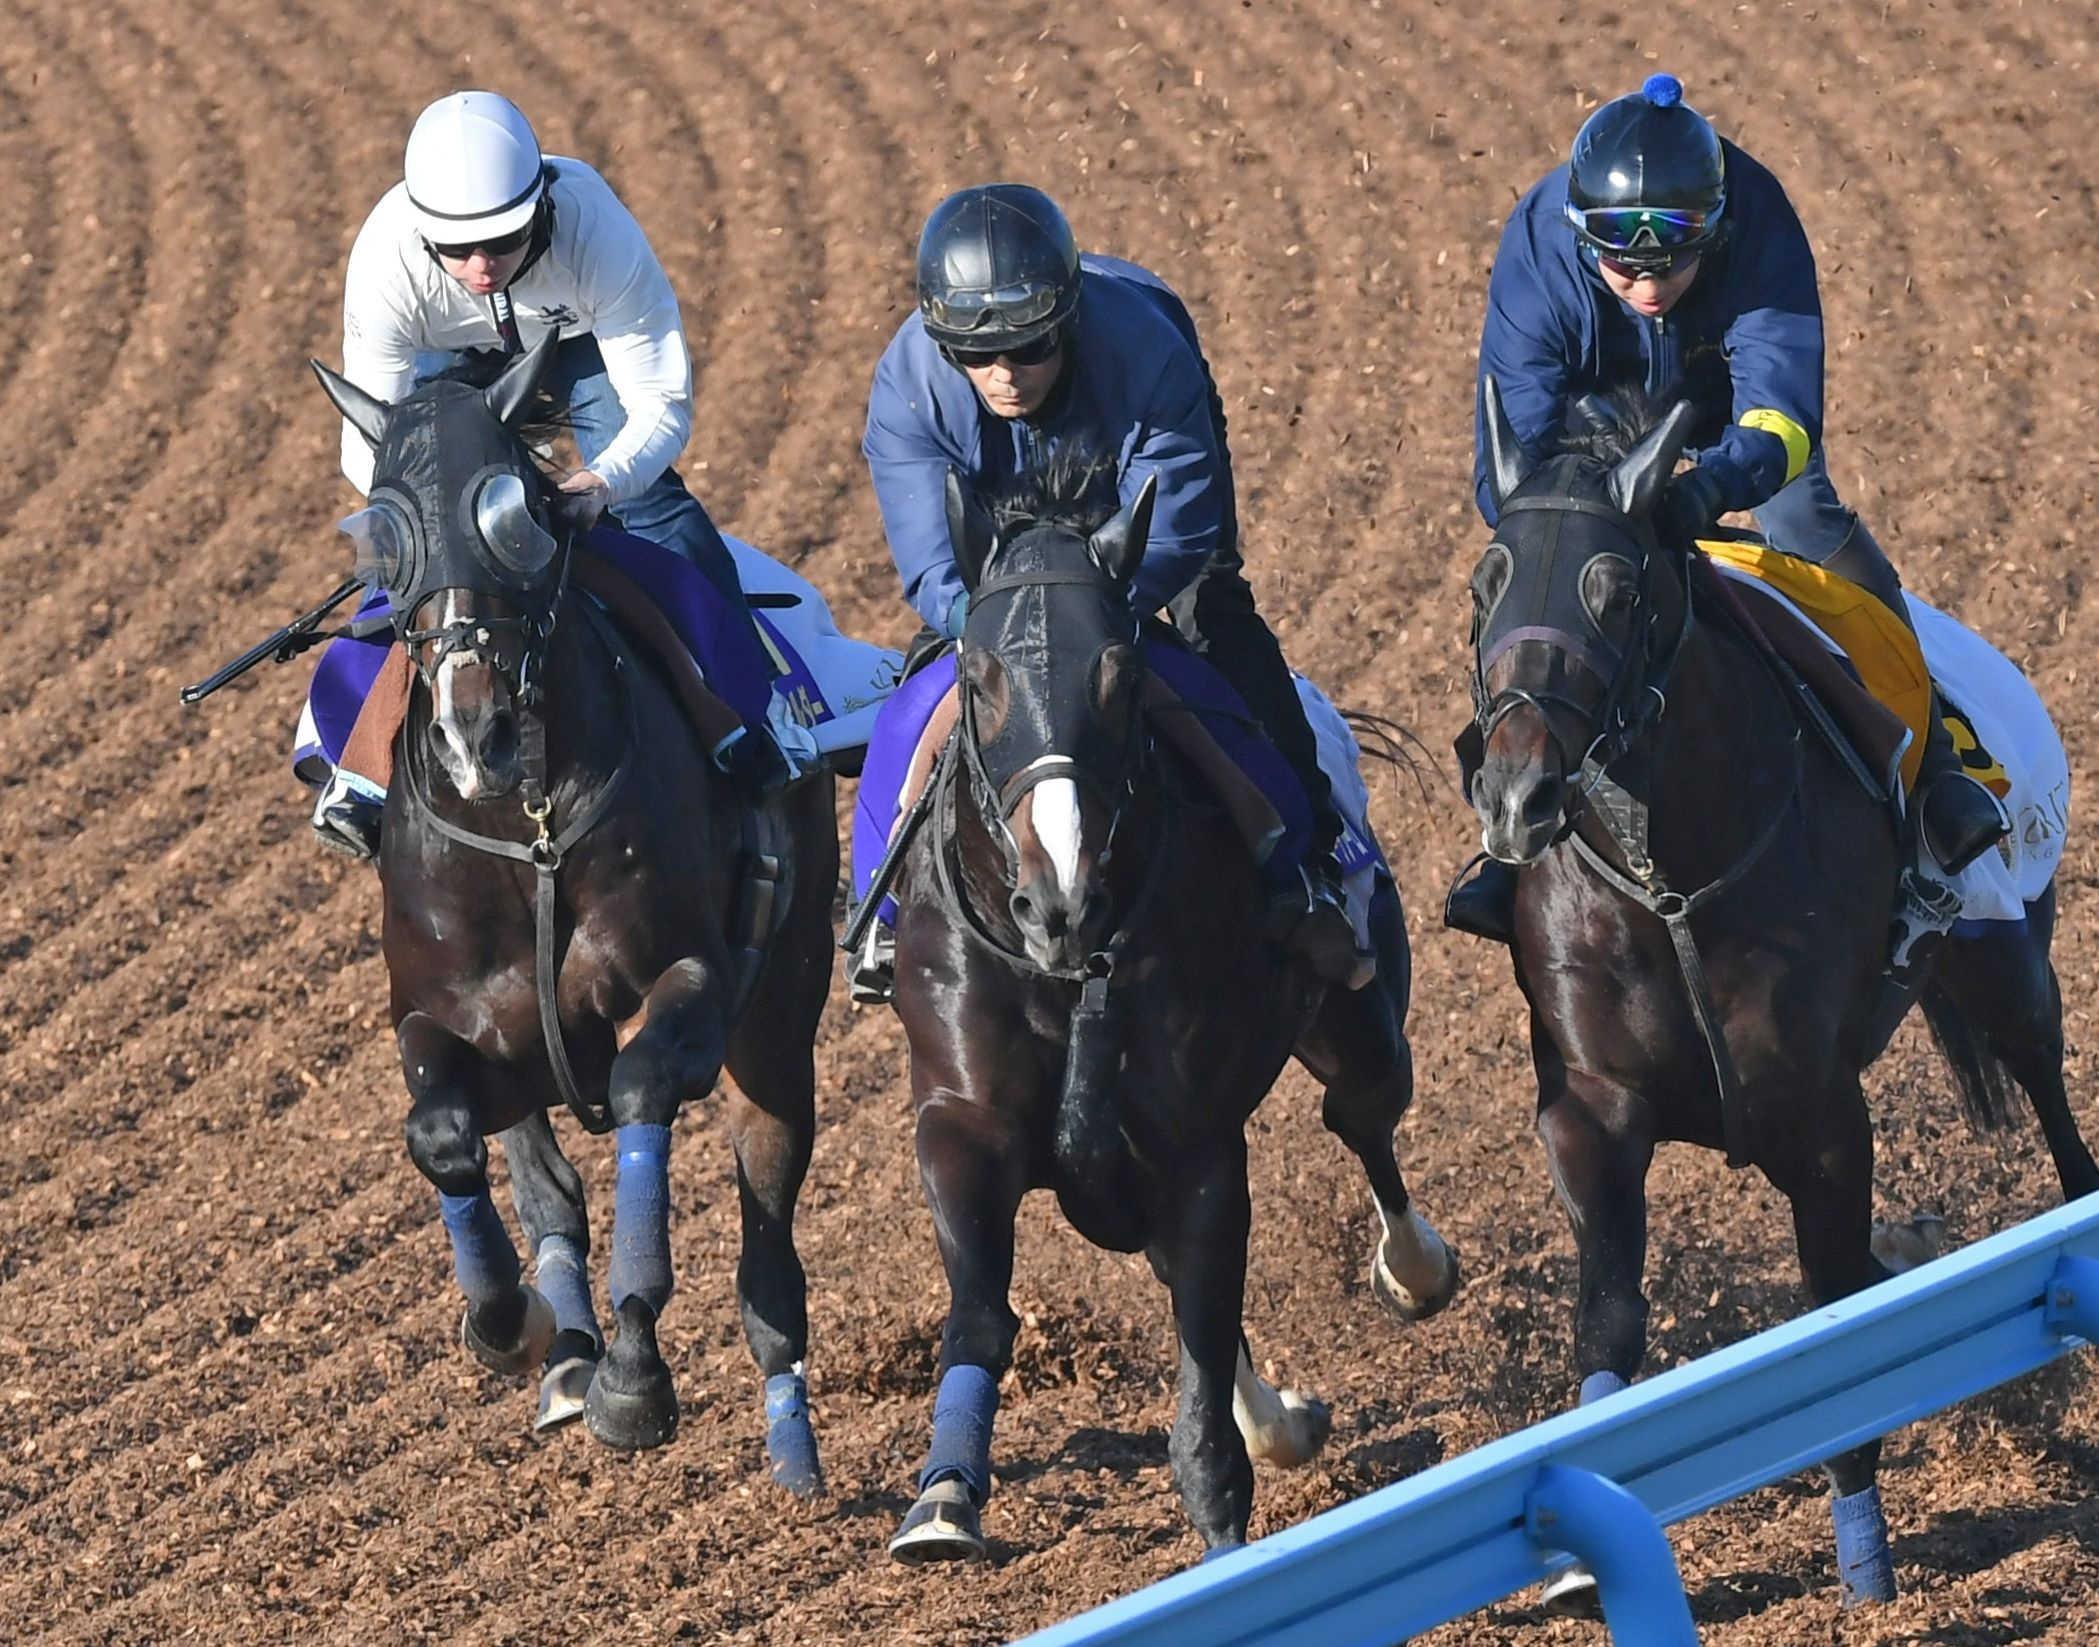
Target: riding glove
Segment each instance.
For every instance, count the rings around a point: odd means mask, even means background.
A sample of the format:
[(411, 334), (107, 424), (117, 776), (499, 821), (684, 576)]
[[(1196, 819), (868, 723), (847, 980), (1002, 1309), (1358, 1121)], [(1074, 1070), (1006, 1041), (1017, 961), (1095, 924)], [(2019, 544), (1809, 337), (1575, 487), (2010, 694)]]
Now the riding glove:
[(1719, 476), (1706, 468), (1692, 467), (1668, 481), (1655, 508), (1654, 520), (1658, 536), (1666, 543), (1686, 543), (1710, 532), (1726, 508)]

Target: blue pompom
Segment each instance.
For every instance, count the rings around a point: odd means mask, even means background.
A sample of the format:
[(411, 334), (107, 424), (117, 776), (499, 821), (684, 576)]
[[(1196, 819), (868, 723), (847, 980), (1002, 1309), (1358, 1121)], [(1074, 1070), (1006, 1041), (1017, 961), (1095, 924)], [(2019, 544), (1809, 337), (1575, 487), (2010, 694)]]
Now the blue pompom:
[(1643, 97), (1651, 104), (1660, 108), (1669, 108), (1681, 104), (1684, 88), (1677, 77), (1663, 72), (1648, 77), (1641, 89)]

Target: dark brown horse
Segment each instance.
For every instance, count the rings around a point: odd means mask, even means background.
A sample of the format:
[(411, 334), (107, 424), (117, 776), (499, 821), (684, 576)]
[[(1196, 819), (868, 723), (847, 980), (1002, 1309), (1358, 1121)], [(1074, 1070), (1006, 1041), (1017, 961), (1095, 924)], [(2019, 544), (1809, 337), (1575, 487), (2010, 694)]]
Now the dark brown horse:
[(1409, 1319), (1438, 1310), (1456, 1287), (1455, 1260), (1411, 1204), (1393, 1155), (1393, 1129), (1412, 1096), (1412, 1067), (1404, 1029), (1410, 961), (1396, 892), (1381, 876), (1372, 912), (1378, 979), (1358, 993), (1327, 989), (1262, 934), (1263, 906), (1250, 853), (1178, 757), (1153, 740), (1140, 704), (1146, 670), (1129, 587), (1144, 550), (1152, 490), (1119, 515), (1082, 463), (1055, 461), (1000, 505), (997, 526), (949, 479), (950, 527), (971, 605), (959, 655), (960, 722), (939, 770), (932, 823), (913, 842), (899, 887), (895, 1002), (910, 1044), (918, 1159), (951, 1291), (931, 1449), (915, 1504), (890, 1548), (903, 1561), (981, 1556), (980, 1511), (990, 1489), (990, 1430), (1018, 1322), (1009, 1304), (1016, 1207), (1031, 1188), (1052, 1188), (1073, 1224), (1096, 1245), (1145, 1253), (1171, 1295), (1181, 1348), (1180, 1402), (1169, 1451), (1186, 1510), (1210, 1549), (1243, 1542), (1252, 1500), (1250, 1446), (1278, 1462), (1302, 1462), (1325, 1440), (1325, 1410), (1259, 1380), (1240, 1336), (1249, 1207), (1243, 1125), (1294, 1051), (1326, 1084), (1324, 1120), (1362, 1160), (1385, 1231), (1371, 1260), (1377, 1294)]
[[(1789, 696), (1745, 633), (1697, 603), (1712, 577), (1688, 544), (1657, 542), (1650, 511), (1682, 448), (1690, 407), (1659, 419), (1627, 412), (1535, 468), (1522, 456), (1491, 380), (1485, 390), (1501, 525), (1473, 574), (1476, 718), (1485, 753), (1471, 792), (1489, 854), (1522, 868), (1515, 904), (1514, 973), (1530, 1007), (1540, 1135), (1581, 1254), (1575, 1349), (1583, 1401), (1613, 1393), (1637, 1374), (1644, 1351), (1645, 1174), (1659, 1141), (1725, 1148), (1736, 1165), (1755, 1164), (1790, 1201), (1805, 1284), (1818, 1304), (1848, 1295), (1887, 1275), (1872, 1249), (1872, 1134), (1859, 1076), (1885, 1043), (1884, 979), (1903, 843), (1888, 811), (1797, 718)], [(2059, 999), (2049, 959), (2053, 893), (2033, 908), (2025, 934), (1942, 947), (1924, 989), (1924, 1006), (1974, 1111), (1985, 1114), (2009, 1070), (2040, 1116), (2066, 1196), (2099, 1188), (2099, 1175), (2067, 1112)], [(1829, 1462), (1846, 1599), (1891, 1597), (1895, 1584), (1878, 1503), (1876, 1442)]]
[[(837, 854), (831, 779), (812, 778), (759, 806), (713, 767), (664, 671), (569, 581), (572, 547), (553, 492), (517, 431), (546, 362), (551, 337), (484, 389), (451, 373), (388, 407), (317, 365), (332, 400), (377, 451), (369, 507), (347, 522), (367, 577), (388, 592), (417, 676), (387, 801), (379, 865), (393, 1021), (412, 1102), (405, 1129), (411, 1158), (437, 1189), (467, 1307), (463, 1336), (486, 1366), (519, 1374), (546, 1363), (541, 1425), (583, 1412), (591, 1433), (616, 1448), (656, 1447), (673, 1435), (679, 1406), (655, 1333), (671, 1291), (667, 1162), (670, 1126), (684, 1103), (706, 1099), (726, 1062), (739, 1088), (726, 1105), (744, 1219), (738, 1291), (747, 1339), (766, 1381), (774, 1476), (798, 1491), (820, 1484), (801, 1371), (806, 1349), (805, 1283), (791, 1224), (814, 1135), (812, 1042), (826, 992)], [(565, 1098), (590, 1129), (615, 1131), (618, 1167), (609, 1282), (618, 1335), (604, 1351), (585, 1270), (589, 1244), (582, 1184), (558, 1150), (544, 1112)], [(486, 1134), (505, 1133), (516, 1201), (535, 1256), (537, 1286), (527, 1283), (488, 1190)]]

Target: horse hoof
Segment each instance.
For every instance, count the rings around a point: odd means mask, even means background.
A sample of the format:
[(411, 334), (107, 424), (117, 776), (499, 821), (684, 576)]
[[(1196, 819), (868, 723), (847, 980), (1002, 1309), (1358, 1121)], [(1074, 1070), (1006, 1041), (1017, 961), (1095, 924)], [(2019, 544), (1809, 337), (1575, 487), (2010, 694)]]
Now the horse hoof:
[(965, 1483), (952, 1477), (929, 1486), (913, 1506), (887, 1548), (892, 1558), (907, 1565), (983, 1559), (987, 1548), (981, 1533), (979, 1515)]
[(588, 1334), (571, 1329), (558, 1334), (541, 1375), (534, 1431), (545, 1431), (561, 1427), (583, 1414), (587, 1396), (598, 1365), (599, 1346)]
[(1271, 1422), (1257, 1427), (1254, 1435), (1244, 1435), (1251, 1458), (1281, 1468), (1301, 1468), (1318, 1455), (1332, 1435), (1332, 1413), (1326, 1403), (1295, 1390), (1285, 1389), (1274, 1392), (1281, 1411)]
[(1898, 1274), (1920, 1267), (1941, 1255), (1946, 1249), (1946, 1226), (1942, 1216), (1927, 1211), (1903, 1223), (1874, 1220), (1870, 1243), (1873, 1256), (1890, 1272)]
[(653, 1312), (641, 1301), (629, 1298), (621, 1307), (619, 1336), (610, 1344), (590, 1383), (585, 1402), (585, 1423), (591, 1434), (604, 1445), (623, 1451), (647, 1450), (667, 1444), (676, 1433), (679, 1411), (672, 1378), (656, 1347)]
[(1577, 1565), (1562, 1571), (1544, 1586), (1541, 1599), (1543, 1610), (1551, 1616), (1599, 1621), (1603, 1617), (1597, 1581), (1585, 1566)]
[(493, 1341), (476, 1329), (474, 1306), (469, 1305), (462, 1316), (461, 1341), (484, 1367), (498, 1374), (525, 1376), (544, 1363), (556, 1333), (555, 1314), (546, 1299), (530, 1283), (520, 1283), (518, 1290), (524, 1300), (523, 1317), (513, 1342), (507, 1346)]
[(1373, 1256), (1370, 1279), (1373, 1295), (1383, 1307), (1403, 1322), (1414, 1325), (1440, 1313), (1451, 1301), (1461, 1285), (1462, 1274), (1457, 1252), (1447, 1244), (1443, 1244), (1444, 1267), (1435, 1287), (1425, 1294), (1418, 1295), (1401, 1283), (1388, 1267), (1386, 1259), (1387, 1238), (1382, 1236)]

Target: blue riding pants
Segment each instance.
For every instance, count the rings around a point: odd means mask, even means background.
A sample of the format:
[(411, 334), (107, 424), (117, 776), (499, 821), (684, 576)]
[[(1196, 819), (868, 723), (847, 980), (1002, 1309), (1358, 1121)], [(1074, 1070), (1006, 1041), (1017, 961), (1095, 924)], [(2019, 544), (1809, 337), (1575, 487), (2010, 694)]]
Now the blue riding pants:
[(1845, 546), (1858, 523), (1858, 515), (1841, 500), (1829, 476), (1823, 451), (1818, 448), (1812, 454), (1804, 471), (1753, 512), (1758, 528), (1773, 546), (1800, 559), (1821, 565)]

